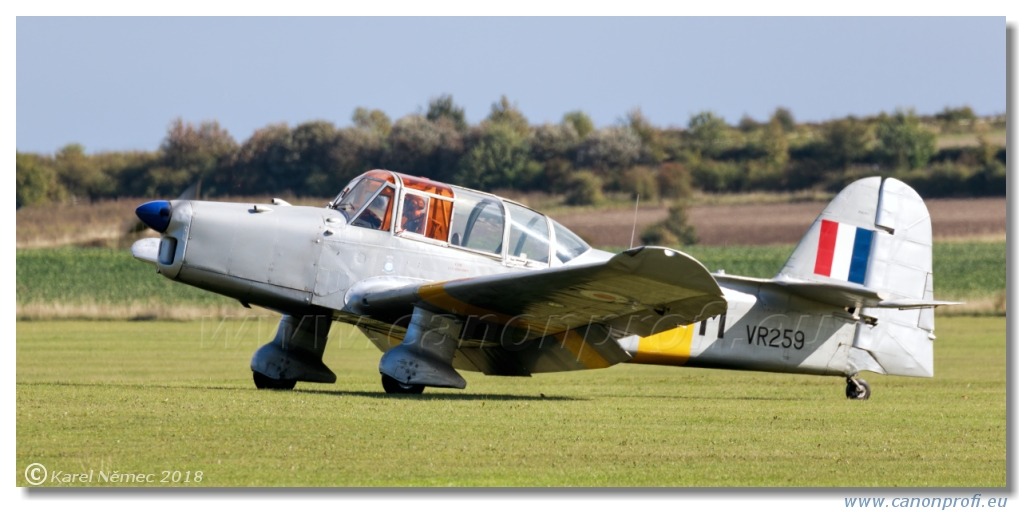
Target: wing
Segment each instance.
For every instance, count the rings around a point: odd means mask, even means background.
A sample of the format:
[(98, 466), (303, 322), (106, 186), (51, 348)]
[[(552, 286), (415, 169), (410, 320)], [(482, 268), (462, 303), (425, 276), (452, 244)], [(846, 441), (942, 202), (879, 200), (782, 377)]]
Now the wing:
[(600, 263), (512, 273), (435, 283), (406, 285), (396, 289), (359, 294), (348, 301), (353, 312), (393, 326), (416, 305), (460, 317), (465, 325), (456, 364), (464, 368), (499, 374), (521, 375), (542, 371), (558, 371), (609, 366), (630, 358), (615, 340), (628, 335), (647, 336), (721, 314), (727, 308), (723, 292), (705, 267), (689, 255), (670, 249), (647, 247), (624, 252)]

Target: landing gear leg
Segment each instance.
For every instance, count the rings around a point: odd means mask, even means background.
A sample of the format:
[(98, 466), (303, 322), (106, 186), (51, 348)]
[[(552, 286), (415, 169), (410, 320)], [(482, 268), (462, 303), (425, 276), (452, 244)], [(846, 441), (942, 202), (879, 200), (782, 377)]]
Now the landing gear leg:
[(250, 367), (253, 372), (254, 383), (258, 389), (293, 389), (297, 381), (332, 383), (336, 381), (336, 375), (321, 361), (331, 323), (331, 317), (327, 315), (310, 315), (298, 317), (283, 315), (274, 340), (262, 346), (253, 356)]
[(856, 378), (852, 377), (847, 377), (846, 383), (846, 398), (854, 400), (867, 400), (871, 394), (871, 390), (866, 380), (858, 378)]
[(416, 306), (402, 343), (388, 350), (381, 359), (379, 369), (385, 391), (390, 394), (416, 394), (422, 393), (424, 386), (464, 389), (467, 383), (453, 367), (452, 363), (458, 346), (462, 323), (450, 315), (437, 314)]

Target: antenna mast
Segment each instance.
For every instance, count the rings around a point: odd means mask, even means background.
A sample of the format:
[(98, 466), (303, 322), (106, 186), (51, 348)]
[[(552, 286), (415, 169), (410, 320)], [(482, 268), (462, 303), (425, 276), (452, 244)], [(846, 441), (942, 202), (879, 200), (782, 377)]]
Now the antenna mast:
[(629, 247), (630, 249), (634, 247), (635, 233), (637, 223), (638, 215), (638, 210), (640, 197), (639, 192), (636, 196), (636, 199), (634, 215), (634, 220), (629, 243)]

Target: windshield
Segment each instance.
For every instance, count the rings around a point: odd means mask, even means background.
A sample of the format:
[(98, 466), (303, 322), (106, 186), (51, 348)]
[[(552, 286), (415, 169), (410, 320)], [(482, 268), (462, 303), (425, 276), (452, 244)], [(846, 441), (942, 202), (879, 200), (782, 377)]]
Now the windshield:
[(349, 184), (332, 204), (332, 208), (336, 209), (344, 214), (347, 220), (351, 220), (354, 214), (359, 211), (364, 204), (385, 184), (382, 180), (364, 177), (356, 180)]

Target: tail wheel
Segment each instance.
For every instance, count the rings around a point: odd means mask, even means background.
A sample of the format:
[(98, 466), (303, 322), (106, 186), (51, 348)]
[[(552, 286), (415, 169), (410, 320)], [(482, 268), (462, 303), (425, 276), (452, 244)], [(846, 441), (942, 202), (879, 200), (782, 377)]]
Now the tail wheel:
[(386, 393), (391, 394), (422, 394), (425, 388), (424, 385), (409, 384), (403, 383), (389, 376), (382, 374), (382, 384)]
[(253, 373), (253, 379), (257, 389), (292, 390), (295, 386), (297, 381), (294, 379), (274, 379), (255, 371)]
[(871, 394), (871, 390), (866, 380), (857, 378), (847, 378), (846, 397), (853, 400), (867, 400)]

